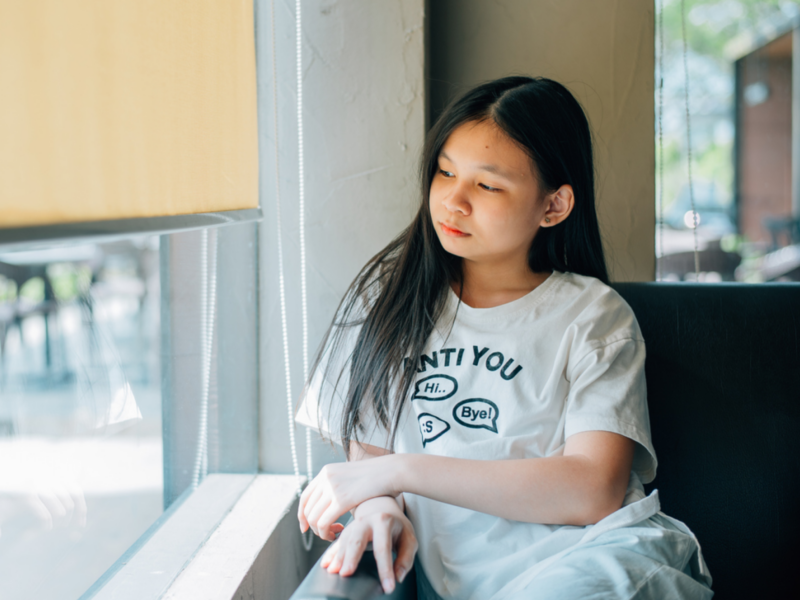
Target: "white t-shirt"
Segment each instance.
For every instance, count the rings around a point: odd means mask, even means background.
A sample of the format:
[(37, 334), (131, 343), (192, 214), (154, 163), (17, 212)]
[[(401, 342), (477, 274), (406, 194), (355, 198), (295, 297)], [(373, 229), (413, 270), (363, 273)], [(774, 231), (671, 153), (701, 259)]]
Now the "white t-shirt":
[[(451, 290), (445, 310), (421, 357), (411, 399), (404, 407), (394, 451), (488, 460), (546, 457), (562, 454), (566, 438), (578, 432), (597, 430), (615, 432), (637, 441), (628, 500), (642, 499), (641, 485), (655, 478), (656, 458), (651, 444), (644, 372), (645, 344), (631, 307), (613, 290), (595, 278), (556, 271), (525, 297), (494, 308), (476, 309), (461, 303)], [(535, 564), (579, 542), (586, 532), (584, 527), (539, 524), (514, 521), (404, 493), (406, 509), (419, 541), (419, 558), (434, 589), (444, 598), (487, 598)], [(346, 372), (335, 394), (320, 374), (313, 379), (296, 419), (339, 442), (342, 389), (348, 381)], [(360, 441), (380, 447), (388, 447), (386, 431), (367, 418), (371, 424)]]

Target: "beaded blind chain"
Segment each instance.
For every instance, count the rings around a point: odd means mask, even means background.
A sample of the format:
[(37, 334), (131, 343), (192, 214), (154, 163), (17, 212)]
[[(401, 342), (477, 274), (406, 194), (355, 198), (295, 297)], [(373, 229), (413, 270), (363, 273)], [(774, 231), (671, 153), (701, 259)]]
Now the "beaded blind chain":
[[(276, 202), (276, 219), (279, 271), (279, 285), (287, 408), (289, 437), (293, 468), (298, 484), (298, 494), (302, 491), (300, 485), (301, 478), (295, 433), (294, 412), (294, 401), (291, 385), (291, 373), (287, 317), (281, 215), (280, 170), (278, 139), (278, 109), (276, 43), (275, 10), (273, 0), (271, 5), (273, 87), (274, 130), (275, 140)], [(298, 136), (299, 202), (300, 224), (300, 264), (302, 320), (303, 375), (304, 382), (308, 376), (308, 326), (306, 272), (305, 215), (303, 123), (302, 40), (302, 23), (301, 0), (296, 0), (296, 12), (295, 16), (296, 34), (297, 118)], [(306, 465), (308, 482), (313, 478), (311, 436), (311, 429), (306, 429)], [(304, 548), (309, 551), (313, 543), (313, 534), (310, 530), (302, 536)]]
[(694, 191), (692, 173), (692, 136), (689, 97), (688, 44), (687, 38), (686, 19), (686, 11), (685, 0), (681, 0), (681, 24), (682, 30), (684, 75), (685, 83), (684, 88), (686, 123), (687, 164), (689, 193), (692, 215), (694, 250), (695, 281), (699, 281), (699, 258), (697, 228), (699, 223), (698, 214), (695, 206)]
[(658, 61), (658, 111), (657, 115), (658, 135), (658, 179), (659, 183), (658, 198), (658, 233), (657, 273), (656, 280), (660, 281), (663, 276), (662, 269), (664, 226), (664, 165), (663, 142), (663, 113), (664, 73), (664, 37), (663, 20), (664, 0), (660, 0), (658, 4), (657, 23), (657, 34), (659, 42)]

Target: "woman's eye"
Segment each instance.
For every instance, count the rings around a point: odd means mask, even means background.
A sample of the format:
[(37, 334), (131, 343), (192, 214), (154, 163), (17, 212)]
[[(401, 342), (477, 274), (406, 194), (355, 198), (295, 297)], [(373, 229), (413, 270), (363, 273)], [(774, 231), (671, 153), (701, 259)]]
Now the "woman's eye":
[(452, 177), (454, 176), (452, 172), (447, 171), (443, 169), (439, 169), (440, 174), (441, 174), (446, 177)]
[(500, 188), (489, 186), (485, 184), (480, 184), (478, 185), (487, 191), (496, 192), (496, 191), (500, 191)]

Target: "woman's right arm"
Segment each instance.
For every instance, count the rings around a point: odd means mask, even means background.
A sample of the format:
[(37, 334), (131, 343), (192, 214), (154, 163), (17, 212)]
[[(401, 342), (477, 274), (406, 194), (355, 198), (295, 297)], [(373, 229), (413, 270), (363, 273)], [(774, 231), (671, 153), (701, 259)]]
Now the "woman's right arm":
[[(371, 540), (380, 579), (385, 593), (391, 592), (395, 586), (395, 580), (401, 583), (412, 567), (417, 549), (417, 542), (412, 525), (404, 513), (403, 494), (396, 498), (389, 496), (381, 496), (364, 501), (353, 510), (353, 519), (324, 554), (320, 565), (330, 572), (346, 576), (353, 575), (368, 544)], [(388, 453), (385, 449), (365, 444), (351, 443), (350, 460), (365, 460)], [(392, 564), (392, 547), (396, 548), (397, 558)]]

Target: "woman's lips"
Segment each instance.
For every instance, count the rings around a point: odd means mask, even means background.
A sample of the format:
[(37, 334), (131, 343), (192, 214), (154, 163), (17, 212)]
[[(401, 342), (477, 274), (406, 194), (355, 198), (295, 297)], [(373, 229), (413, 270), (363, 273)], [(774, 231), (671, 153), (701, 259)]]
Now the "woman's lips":
[(471, 234), (465, 233), (455, 228), (449, 226), (442, 222), (440, 222), (441, 230), (447, 235), (455, 237), (465, 237)]

